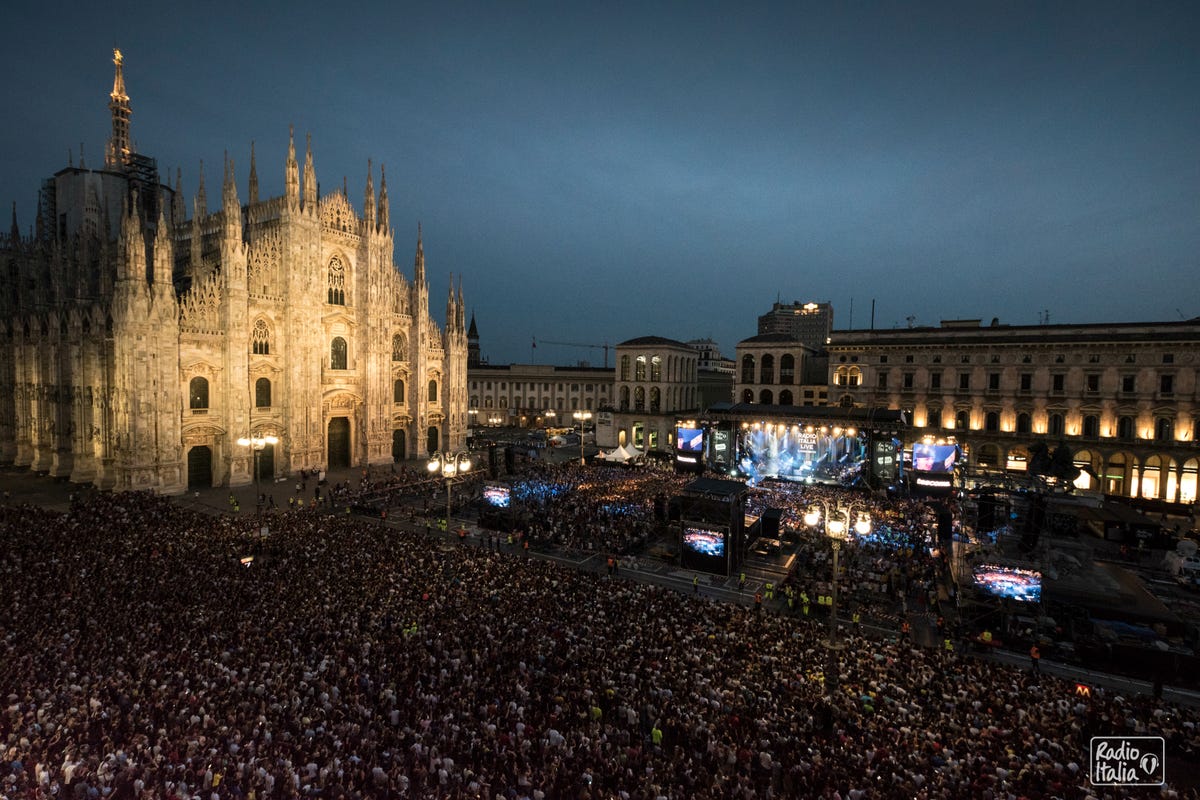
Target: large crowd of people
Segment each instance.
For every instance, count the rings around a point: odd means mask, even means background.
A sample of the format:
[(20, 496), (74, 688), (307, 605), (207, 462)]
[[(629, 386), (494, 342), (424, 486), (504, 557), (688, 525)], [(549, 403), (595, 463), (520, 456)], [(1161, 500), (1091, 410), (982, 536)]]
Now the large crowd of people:
[(1093, 787), (1087, 778), (1091, 735), (1154, 735), (1167, 739), (1167, 773), (1200, 757), (1199, 714), (1145, 697), (1076, 696), (1070, 683), (903, 641), (866, 639), (849, 629), (832, 681), (824, 628), (815, 623), (483, 548), (468, 547), (350, 516), (291, 511), (273, 517), (265, 545), (255, 519), (244, 516), (205, 517), (148, 494), (90, 496), (65, 515), (22, 505), (0, 511), (0, 797), (221, 800), (228, 798), (477, 798), (484, 800), (751, 798), (1036, 798), (1197, 797), (1190, 787)]

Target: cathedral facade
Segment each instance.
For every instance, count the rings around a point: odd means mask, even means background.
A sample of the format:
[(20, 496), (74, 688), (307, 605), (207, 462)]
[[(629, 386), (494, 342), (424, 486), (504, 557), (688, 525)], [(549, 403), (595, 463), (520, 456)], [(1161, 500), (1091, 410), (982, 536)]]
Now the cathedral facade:
[(14, 207), (12, 232), (0, 246), (0, 323), (9, 346), (0, 350), (0, 461), (103, 488), (182, 492), (192, 487), (246, 484), (257, 476), (264, 482), (297, 470), (382, 464), (464, 446), (467, 426), (467, 333), (461, 284), (448, 293), (444, 328), (431, 318), (423, 246), (418, 228), (412, 280), (394, 264), (394, 235), (383, 169), (377, 196), (370, 164), (361, 215), (353, 208), (344, 189), (319, 197), (310, 140), (301, 166), (290, 138), (283, 196), (260, 200), (252, 148), (245, 205), (240, 202), (233, 161), (225, 159), (220, 208), (208, 211), (203, 173), (188, 217), (178, 172), (174, 189), (160, 180), (155, 161), (132, 150), (129, 107), (119, 50), (110, 107), (113, 128), (102, 170), (71, 164), (42, 183), (35, 233), (21, 237)]

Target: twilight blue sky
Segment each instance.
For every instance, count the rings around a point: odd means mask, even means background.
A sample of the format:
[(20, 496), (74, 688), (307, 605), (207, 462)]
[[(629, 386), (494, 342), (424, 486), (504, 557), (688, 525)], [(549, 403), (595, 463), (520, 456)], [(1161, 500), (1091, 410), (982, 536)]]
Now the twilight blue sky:
[[(316, 171), (323, 191), (339, 189), (348, 175), (350, 199), (360, 211), (368, 158), (386, 163), (398, 262), (410, 276), (417, 221), (422, 221), (435, 315), (441, 319), (449, 272), (460, 275), (492, 363), (530, 360), (530, 339), (614, 343), (634, 336), (713, 337), (729, 356), (775, 299), (831, 301), (837, 327), (867, 327), (874, 298), (876, 328), (970, 317), (1033, 325), (1046, 310), (1052, 322), (1167, 320), (1200, 316), (1200, 11), (1198, 3), (630, 3), (153, 3), (23, 4), (5, 10), (7, 124), (0, 127), (0, 202), (16, 201), (22, 229), (32, 224), (39, 180), (60, 169), (82, 141), (88, 165), (99, 166), (108, 134), (113, 45), (124, 51), (135, 143), (171, 174), (181, 165), (189, 200), (204, 159), (211, 207), (218, 201), (222, 153), (234, 157), (243, 201), (250, 140), (255, 140), (262, 195), (282, 194), (288, 123), (313, 136)], [(541, 344), (537, 362), (600, 361), (600, 352)]]

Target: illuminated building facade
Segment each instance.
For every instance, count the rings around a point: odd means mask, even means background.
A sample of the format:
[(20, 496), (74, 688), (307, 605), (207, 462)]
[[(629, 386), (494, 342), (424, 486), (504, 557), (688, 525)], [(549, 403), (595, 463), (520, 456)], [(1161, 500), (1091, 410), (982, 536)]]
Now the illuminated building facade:
[(576, 411), (595, 411), (611, 403), (614, 374), (612, 368), (521, 364), (501, 365), (482, 364), (468, 368), (469, 398), (469, 414), (472, 426), (571, 427), (577, 424), (572, 415)]
[(601, 410), (597, 417), (597, 444), (601, 447), (631, 446), (642, 451), (670, 451), (674, 445), (675, 419), (682, 413), (695, 413), (699, 408), (698, 369), (699, 353), (688, 344), (658, 336), (646, 336), (629, 340), (616, 346), (616, 368), (613, 410)]
[(1196, 503), (1200, 450), (1195, 441), (1200, 428), (1200, 387), (1197, 383), (1200, 348), (1200, 319), (1176, 322), (1025, 326), (981, 325), (979, 320), (944, 321), (939, 328), (835, 331), (828, 346), (831, 404), (906, 410), (911, 423), (910, 437), (954, 438), (965, 447), (975, 468), (1023, 473), (1033, 448), (1040, 443), (1053, 450), (1062, 444), (1070, 449), (1076, 465), (1086, 468), (1076, 486), (1109, 494), (1187, 504)]
[(734, 402), (789, 406), (823, 406), (829, 402), (823, 358), (813, 349), (790, 334), (780, 333), (769, 333), (756, 335), (737, 343)]
[[(0, 351), (0, 460), (102, 488), (181, 492), (190, 487), (249, 484), (256, 461), (264, 480), (299, 469), (374, 464), (464, 445), (467, 422), (467, 335), (461, 286), (448, 294), (444, 330), (431, 319), (423, 247), (418, 229), (412, 281), (396, 267), (385, 177), (377, 196), (369, 164), (362, 213), (355, 212), (344, 190), (319, 197), (310, 142), (301, 168), (289, 140), (283, 196), (260, 200), (254, 153), (251, 149), (246, 204), (240, 203), (232, 160), (225, 160), (220, 209), (209, 213), (202, 172), (189, 221), (178, 174), (173, 189), (160, 181), (155, 160), (134, 152), (130, 136), (131, 109), (119, 51), (110, 101), (112, 132), (102, 169), (70, 164), (42, 184), (35, 236), (22, 239), (16, 227), (0, 248), (0, 324), (9, 346)], [(255, 457), (240, 439), (278, 437)]]

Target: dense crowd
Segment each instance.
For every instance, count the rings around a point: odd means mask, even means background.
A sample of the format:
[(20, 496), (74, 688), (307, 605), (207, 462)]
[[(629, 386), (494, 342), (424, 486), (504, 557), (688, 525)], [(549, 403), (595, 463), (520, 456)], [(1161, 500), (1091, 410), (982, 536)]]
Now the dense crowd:
[(1196, 713), (1137, 697), (1076, 698), (1064, 682), (947, 653), (848, 635), (835, 688), (825, 680), (824, 630), (820, 626), (634, 582), (450, 543), (341, 515), (289, 512), (274, 519), (266, 548), (246, 567), (242, 559), (257, 546), (253, 519), (198, 516), (151, 495), (98, 495), (67, 516), (28, 507), (0, 509), (0, 796), (15, 798), (481, 798), (485, 800), (751, 798), (959, 798), (1197, 796), (1172, 790), (1089, 787), (1086, 772), (1090, 736), (1131, 732), (1168, 738), (1167, 770), (1200, 758)]

